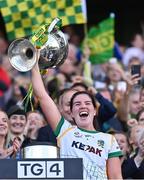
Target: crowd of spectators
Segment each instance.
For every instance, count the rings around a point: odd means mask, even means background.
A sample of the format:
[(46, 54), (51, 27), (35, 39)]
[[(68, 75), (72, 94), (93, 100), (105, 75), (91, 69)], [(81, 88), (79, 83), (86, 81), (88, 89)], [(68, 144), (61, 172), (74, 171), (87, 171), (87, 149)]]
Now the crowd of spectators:
[[(144, 80), (144, 40), (142, 34), (136, 33), (132, 38), (130, 47), (126, 46), (124, 49), (120, 49), (122, 58), (114, 57), (109, 58), (106, 63), (93, 65), (89, 62), (90, 50), (86, 44), (82, 52), (80, 49), (80, 44), (72, 39), (76, 37), (75, 33), (69, 40), (69, 49), (68, 56), (64, 63), (61, 66), (54, 69), (49, 69), (42, 77), (47, 92), (57, 105), (58, 108), (62, 116), (72, 124), (76, 124), (75, 123), (71, 115), (70, 102), (71, 98), (76, 92), (83, 91), (89, 92), (96, 99), (97, 116), (93, 126), (99, 131), (113, 135), (116, 139), (123, 154), (120, 158), (123, 178), (140, 179), (144, 179)], [(28, 90), (31, 80), (31, 75), (29, 72), (23, 73), (18, 71), (12, 67), (9, 61), (7, 53), (9, 42), (1, 36), (0, 39), (0, 116), (0, 158), (14, 158), (18, 159), (21, 158), (20, 149), (24, 146), (31, 142), (38, 141), (45, 141), (57, 144), (56, 137), (48, 123), (39, 103), (39, 99), (33, 93), (32, 102), (29, 102), (27, 109), (25, 111), (25, 103), (24, 99)], [(136, 75), (131, 75), (131, 69), (132, 65), (141, 65), (141, 78)], [(85, 66), (89, 65), (89, 73), (85, 73)], [(142, 82), (138, 85), (139, 80)]]

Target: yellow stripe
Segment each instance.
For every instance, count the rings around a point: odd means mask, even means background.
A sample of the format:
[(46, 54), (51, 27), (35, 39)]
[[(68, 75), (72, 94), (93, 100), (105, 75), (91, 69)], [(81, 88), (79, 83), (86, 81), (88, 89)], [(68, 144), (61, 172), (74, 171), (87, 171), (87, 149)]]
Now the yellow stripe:
[(66, 135), (66, 133), (73, 129), (75, 127), (73, 126), (65, 130), (62, 134), (62, 135), (57, 138), (57, 144), (59, 148), (60, 146), (60, 141), (62, 137)]

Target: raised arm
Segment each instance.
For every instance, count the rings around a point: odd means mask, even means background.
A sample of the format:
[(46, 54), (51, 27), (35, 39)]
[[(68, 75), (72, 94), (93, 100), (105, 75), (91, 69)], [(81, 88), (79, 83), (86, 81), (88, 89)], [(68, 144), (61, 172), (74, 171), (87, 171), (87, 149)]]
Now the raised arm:
[(88, 91), (92, 93), (95, 97), (98, 102), (99, 102), (100, 106), (98, 112), (98, 117), (97, 117), (100, 124), (101, 124), (111, 118), (116, 114), (117, 110), (111, 101), (110, 101), (104, 97), (98, 92), (97, 91), (94, 87), (89, 87)]
[(130, 95), (132, 92), (134, 87), (140, 79), (140, 76), (139, 78), (137, 74), (135, 75), (130, 75), (130, 77), (126, 79), (125, 79), (127, 83), (127, 89), (123, 96), (117, 109), (118, 110), (117, 115), (117, 116), (121, 121), (126, 122), (128, 121), (129, 115), (129, 105)]
[(55, 130), (61, 118), (61, 115), (56, 105), (49, 95), (48, 94), (44, 86), (41, 76), (38, 64), (37, 62), (34, 68), (31, 70), (32, 74), (32, 84), (34, 92), (34, 93), (37, 97), (39, 99), (41, 108), (42, 108), (43, 112), (45, 115), (48, 122), (52, 128), (54, 130)]

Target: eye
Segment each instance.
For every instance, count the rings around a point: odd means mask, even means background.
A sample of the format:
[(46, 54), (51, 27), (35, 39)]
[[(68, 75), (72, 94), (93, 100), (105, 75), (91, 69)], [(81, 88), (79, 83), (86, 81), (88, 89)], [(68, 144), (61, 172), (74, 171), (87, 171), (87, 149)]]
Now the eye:
[(25, 120), (26, 119), (25, 116), (20, 116), (21, 121), (22, 120)]
[(124, 143), (126, 141), (122, 140), (121, 139), (121, 143)]
[(81, 104), (79, 103), (74, 104), (77, 106)]
[(10, 119), (14, 119), (14, 120), (18, 118), (16, 117), (18, 116), (12, 115)]
[(81, 103), (78, 102), (74, 103), (74, 106), (79, 106), (80, 104)]
[(91, 105), (91, 103), (90, 102), (86, 102), (86, 105)]
[(86, 105), (92, 105), (92, 102), (90, 101), (85, 102)]
[(7, 118), (3, 118), (2, 120), (3, 122), (7, 122), (8, 119)]

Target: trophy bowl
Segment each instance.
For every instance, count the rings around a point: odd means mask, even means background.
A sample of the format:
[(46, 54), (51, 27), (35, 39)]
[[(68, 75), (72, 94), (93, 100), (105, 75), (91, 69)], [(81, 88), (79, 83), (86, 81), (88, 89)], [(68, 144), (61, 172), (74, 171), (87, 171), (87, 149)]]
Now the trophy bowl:
[[(59, 18), (55, 18), (49, 26), (45, 25), (41, 26), (37, 32), (31, 37), (28, 39), (20, 38), (13, 41), (10, 45), (8, 49), (8, 54), (9, 60), (12, 66), (19, 71), (24, 72), (31, 70), (35, 64), (37, 60), (38, 54), (37, 56), (38, 51), (35, 49), (39, 49), (39, 65), (40, 69), (54, 68), (59, 66), (64, 63), (65, 59), (67, 58), (68, 52), (68, 43), (67, 39), (65, 35), (62, 31), (58, 29), (56, 25), (58, 24), (60, 20)], [(37, 48), (37, 43), (41, 46)]]
[(47, 142), (32, 142), (22, 148), (21, 153), (23, 159), (37, 159), (52, 158), (59, 158), (59, 149), (55, 144)]
[(54, 68), (59, 66), (64, 63), (65, 60), (68, 54), (68, 43), (65, 37), (64, 33), (63, 33), (60, 31), (54, 30), (56, 31), (52, 31), (48, 36), (48, 41), (41, 47), (40, 54), (40, 58), (39, 63), (40, 69)]

